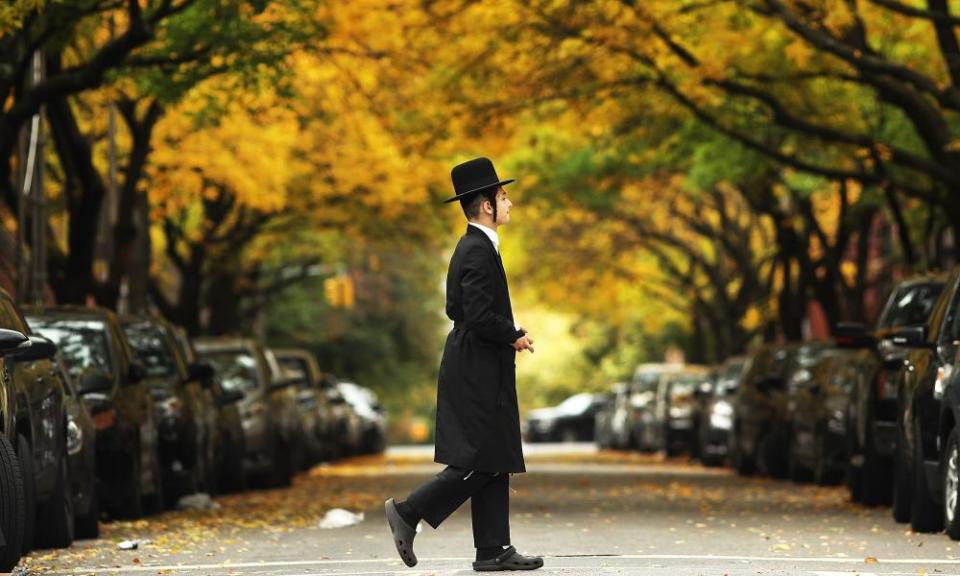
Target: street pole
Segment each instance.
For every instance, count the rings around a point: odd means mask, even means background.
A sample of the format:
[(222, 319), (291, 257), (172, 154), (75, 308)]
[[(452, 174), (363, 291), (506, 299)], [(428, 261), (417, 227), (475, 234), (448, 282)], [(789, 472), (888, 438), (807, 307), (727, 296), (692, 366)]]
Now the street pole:
[[(45, 109), (42, 107), (31, 119), (28, 132), (21, 137), (20, 155), (22, 184), (18, 197), (17, 256), (17, 302), (42, 303), (44, 290), (46, 283), (46, 248), (45, 239), (46, 209), (43, 162), (44, 156), (44, 140), (42, 118)], [(43, 55), (39, 50), (33, 53), (32, 65), (31, 84), (36, 85), (43, 81), (44, 73)], [(30, 227), (30, 259), (27, 258), (28, 248), (28, 223)]]

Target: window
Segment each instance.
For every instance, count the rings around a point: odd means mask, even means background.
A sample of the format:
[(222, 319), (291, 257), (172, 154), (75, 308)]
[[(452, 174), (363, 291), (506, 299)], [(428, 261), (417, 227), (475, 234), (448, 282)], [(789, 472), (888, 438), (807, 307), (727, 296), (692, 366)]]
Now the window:
[(176, 375), (176, 362), (168, 340), (159, 326), (149, 322), (135, 322), (124, 324), (123, 329), (132, 347), (136, 358), (144, 367), (148, 376), (168, 378)]
[(202, 358), (210, 363), (220, 376), (223, 389), (230, 391), (237, 391), (243, 393), (260, 388), (260, 379), (256, 359), (248, 350), (219, 350), (201, 353)]
[(920, 326), (925, 324), (938, 298), (944, 287), (942, 283), (928, 283), (924, 284), (913, 284), (900, 289), (891, 298), (886, 309), (878, 322), (878, 328), (893, 328), (907, 326)]
[(71, 375), (77, 377), (88, 371), (97, 370), (110, 375), (113, 371), (109, 343), (104, 322), (99, 320), (57, 319), (34, 319), (30, 323), (36, 332), (52, 341), (57, 345)]

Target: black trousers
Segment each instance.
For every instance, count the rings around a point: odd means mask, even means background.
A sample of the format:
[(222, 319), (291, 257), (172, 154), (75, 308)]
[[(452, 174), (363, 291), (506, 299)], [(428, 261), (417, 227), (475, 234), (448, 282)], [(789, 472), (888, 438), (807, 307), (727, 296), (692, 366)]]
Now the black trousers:
[(475, 547), (509, 546), (510, 542), (509, 515), (509, 473), (483, 473), (449, 466), (433, 478), (415, 489), (406, 501), (427, 523), (435, 529), (469, 498), (471, 502), (472, 525)]

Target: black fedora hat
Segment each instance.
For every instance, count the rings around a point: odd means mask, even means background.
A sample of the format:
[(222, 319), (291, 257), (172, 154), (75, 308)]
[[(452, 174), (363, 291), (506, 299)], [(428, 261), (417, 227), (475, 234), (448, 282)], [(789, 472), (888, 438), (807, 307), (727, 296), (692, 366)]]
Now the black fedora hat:
[(494, 168), (492, 161), (484, 157), (480, 157), (460, 164), (454, 167), (451, 172), (451, 176), (454, 186), (455, 196), (447, 199), (443, 203), (448, 203), (458, 200), (464, 200), (477, 193), (499, 186), (511, 183), (514, 179), (499, 180)]

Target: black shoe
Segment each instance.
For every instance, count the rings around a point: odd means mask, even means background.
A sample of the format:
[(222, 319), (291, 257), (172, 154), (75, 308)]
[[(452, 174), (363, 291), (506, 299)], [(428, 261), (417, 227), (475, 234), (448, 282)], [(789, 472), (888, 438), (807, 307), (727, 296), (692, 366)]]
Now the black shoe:
[(494, 571), (517, 570), (534, 570), (543, 566), (543, 560), (541, 557), (521, 555), (513, 546), (509, 546), (502, 554), (493, 559), (473, 562), (473, 569), (476, 571)]
[(391, 498), (385, 501), (386, 518), (394, 539), (395, 545), (400, 556), (403, 561), (408, 567), (414, 567), (417, 563), (417, 559), (413, 551), (413, 541), (416, 535), (416, 527), (409, 526), (403, 519), (397, 510), (394, 499)]

